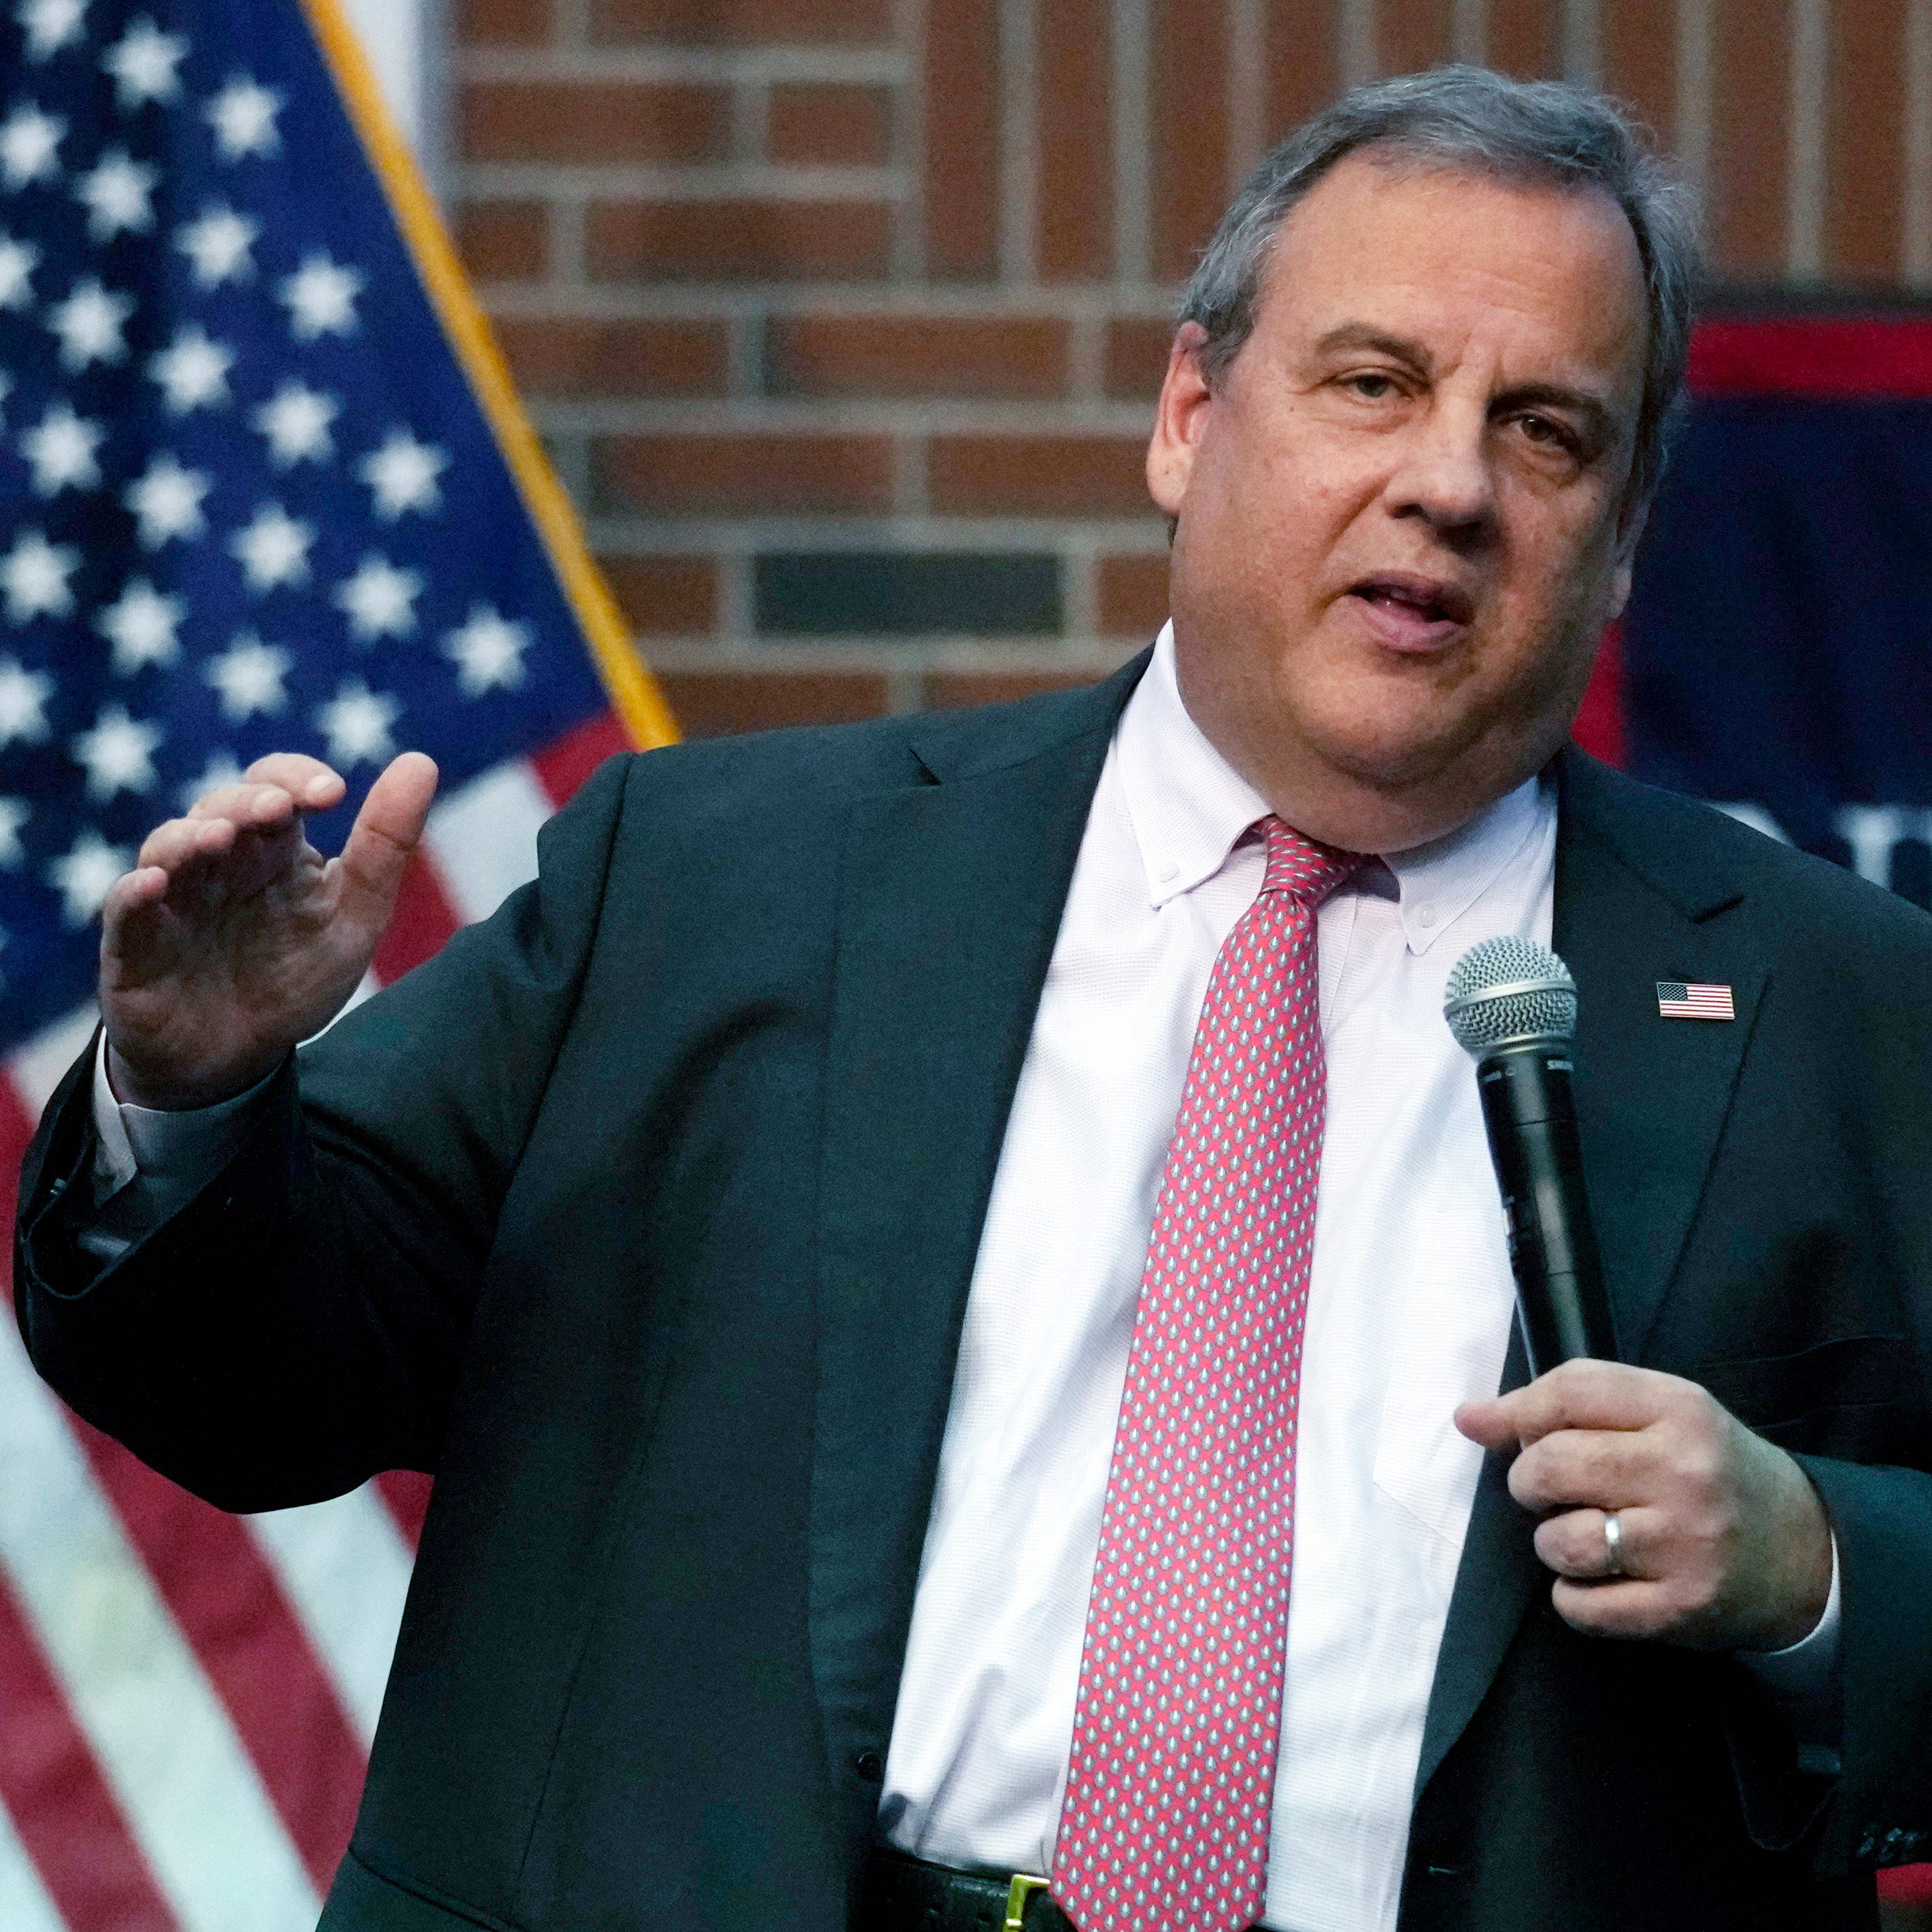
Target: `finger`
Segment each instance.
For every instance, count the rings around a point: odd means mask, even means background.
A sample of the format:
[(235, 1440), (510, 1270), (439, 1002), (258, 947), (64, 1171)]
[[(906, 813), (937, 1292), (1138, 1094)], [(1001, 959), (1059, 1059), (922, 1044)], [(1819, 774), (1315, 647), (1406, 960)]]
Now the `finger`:
[(1511, 1494), (1524, 1507), (1538, 1510), (1583, 1506), (1616, 1508), (1628, 1503), (1653, 1501), (1658, 1485), (1656, 1440), (1645, 1431), (1564, 1430), (1538, 1438), (1525, 1448), (1510, 1468), (1508, 1482)]
[(252, 763), (244, 776), (248, 782), (278, 786), (299, 802), (304, 810), (326, 810), (339, 802), (346, 793), (346, 787), (341, 776), (324, 762), (302, 753), (283, 752), (268, 754)]
[(1493, 1400), (1464, 1402), (1454, 1411), (1454, 1420), (1457, 1430), (1489, 1451), (1517, 1448), (1520, 1441), (1512, 1411), (1506, 1408), (1502, 1401)]
[(1606, 1530), (1608, 1513), (1600, 1508), (1578, 1509), (1552, 1516), (1538, 1526), (1533, 1540), (1539, 1560), (1559, 1575), (1580, 1580), (1600, 1580), (1618, 1576), (1649, 1579), (1655, 1568), (1654, 1513), (1642, 1508), (1625, 1508), (1616, 1511), (1619, 1540), (1614, 1558)]
[(236, 829), (233, 822), (226, 818), (208, 819), (188, 818), (167, 820), (150, 832), (140, 848), (137, 863), (142, 868), (158, 868), (171, 877), (199, 857), (220, 854), (232, 846)]
[(1499, 1398), (1493, 1406), (1504, 1413), (1520, 1441), (1527, 1444), (1556, 1430), (1575, 1428), (1624, 1430), (1642, 1429), (1698, 1393), (1694, 1385), (1663, 1372), (1617, 1363), (1578, 1359), (1562, 1364), (1528, 1385)]
[(1552, 1604), (1566, 1624), (1583, 1634), (1615, 1640), (1650, 1640), (1678, 1635), (1685, 1628), (1687, 1613), (1680, 1593), (1666, 1584), (1653, 1580), (1629, 1578), (1589, 1581), (1558, 1577), (1552, 1587)]
[(246, 781), (218, 788), (195, 801), (187, 815), (196, 819), (226, 819), (244, 826), (266, 826), (287, 821), (308, 808), (283, 786)]
[(104, 991), (139, 982), (153, 967), (156, 949), (162, 945), (167, 922), (165, 903), (170, 874), (160, 867), (140, 866), (122, 875), (110, 890), (101, 908), (103, 923), (100, 951)]
[(422, 753), (405, 752), (395, 759), (376, 779), (364, 802), (339, 860), (346, 912), (374, 932), (386, 924), (407, 861), (420, 842), (440, 776), (434, 763)]

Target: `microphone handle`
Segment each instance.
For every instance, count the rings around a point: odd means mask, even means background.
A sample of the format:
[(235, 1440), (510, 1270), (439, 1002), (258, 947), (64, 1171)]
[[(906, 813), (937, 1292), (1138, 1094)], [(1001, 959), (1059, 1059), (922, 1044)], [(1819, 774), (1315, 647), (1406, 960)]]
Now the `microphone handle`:
[(1478, 1084), (1488, 1138), (1508, 1218), (1511, 1264), (1517, 1287), (1519, 1315), (1532, 1378), (1574, 1357), (1616, 1359), (1616, 1340), (1586, 1196), (1573, 1098), (1571, 1052), (1567, 1042), (1542, 1040), (1492, 1049), (1478, 1064)]

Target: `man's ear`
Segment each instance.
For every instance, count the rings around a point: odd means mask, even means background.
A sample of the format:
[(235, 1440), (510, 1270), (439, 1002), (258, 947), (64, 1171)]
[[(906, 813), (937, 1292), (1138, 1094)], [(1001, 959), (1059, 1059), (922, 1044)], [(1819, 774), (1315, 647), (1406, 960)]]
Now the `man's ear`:
[(1633, 588), (1634, 558), (1648, 518), (1650, 500), (1647, 496), (1643, 500), (1630, 503), (1620, 513), (1616, 560), (1613, 569), (1612, 622), (1621, 618)]
[(1146, 474), (1149, 490), (1156, 505), (1171, 518), (1179, 515), (1213, 399), (1200, 361), (1200, 351), (1208, 337), (1201, 324), (1191, 321), (1181, 325), (1174, 339), (1147, 455)]

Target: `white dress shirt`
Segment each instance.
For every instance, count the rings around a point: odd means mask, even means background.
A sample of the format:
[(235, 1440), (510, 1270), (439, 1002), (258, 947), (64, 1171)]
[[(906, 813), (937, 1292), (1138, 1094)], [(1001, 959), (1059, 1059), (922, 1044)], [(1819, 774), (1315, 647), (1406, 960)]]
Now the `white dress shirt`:
[[(1210, 972), (1222, 940), (1262, 886), (1264, 848), (1244, 834), (1269, 808), (1196, 728), (1180, 699), (1168, 631), (1123, 715), (1095, 795), (1005, 1138), (971, 1287), (885, 1776), (881, 1823), (899, 1848), (946, 1864), (1049, 1872), (1071, 1738), (1085, 1614), (1114, 1430), (1160, 1175)], [(1386, 1932), (1395, 1924), (1424, 1717), (1482, 1458), (1452, 1424), (1457, 1405), (1497, 1392), (1514, 1310), (1504, 1219), (1487, 1151), (1472, 1064), (1442, 1017), (1447, 976), (1468, 946), (1504, 932), (1550, 940), (1556, 820), (1552, 793), (1532, 781), (1448, 837), (1366, 868), (1320, 908), (1317, 934), (1328, 1101), (1301, 1381), (1284, 1709), (1271, 1825), (1265, 1924), (1288, 1932)], [(1836, 1642), (1834, 1606), (1799, 1658), (1780, 1654), (1792, 1685), (1814, 1682)]]
[[(1004, 1141), (973, 1280), (886, 1772), (880, 1823), (899, 1847), (945, 1864), (1048, 1872), (1070, 1742), (1085, 1612), (1113, 1437), (1156, 1195), (1207, 981), (1220, 944), (1262, 883), (1263, 847), (1244, 835), (1268, 807), (1215, 751), (1184, 710), (1167, 631), (1124, 712), (1095, 796)], [(1386, 1932), (1394, 1925), (1425, 1712), (1481, 1460), (1451, 1421), (1458, 1403), (1496, 1392), (1514, 1307), (1502, 1213), (1486, 1150), (1472, 1066), (1441, 1015), (1448, 974), (1470, 944), (1502, 932), (1550, 940), (1557, 814), (1551, 791), (1532, 781), (1446, 838), (1366, 868), (1321, 908), (1317, 932), (1328, 1104), (1302, 1373), (1285, 1702), (1271, 1830), (1266, 1924), (1284, 1932)], [(97, 1193), (108, 1210), (88, 1246), (105, 1261), (190, 1196), (248, 1127), (254, 1094), (196, 1113), (162, 1114), (116, 1102), (102, 1054), (96, 1068)], [(1814, 1636), (1766, 1664), (1778, 1693), (1814, 1697), (1836, 1654), (1836, 1575), (1832, 1606)]]

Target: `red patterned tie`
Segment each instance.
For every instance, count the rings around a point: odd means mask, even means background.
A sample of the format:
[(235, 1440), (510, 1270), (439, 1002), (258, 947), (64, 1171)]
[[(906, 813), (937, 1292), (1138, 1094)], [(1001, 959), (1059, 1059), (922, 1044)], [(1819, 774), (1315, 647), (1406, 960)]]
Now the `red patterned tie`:
[(1052, 1894), (1083, 1932), (1225, 1932), (1254, 1924), (1264, 1909), (1291, 1573), (1295, 1423), (1326, 1093), (1318, 1010), (1316, 908), (1364, 860), (1310, 841), (1268, 818), (1264, 884), (1220, 949), (1207, 988), (1156, 1208), (1117, 1430), (1085, 1634), (1069, 1775), (1052, 1871)]

